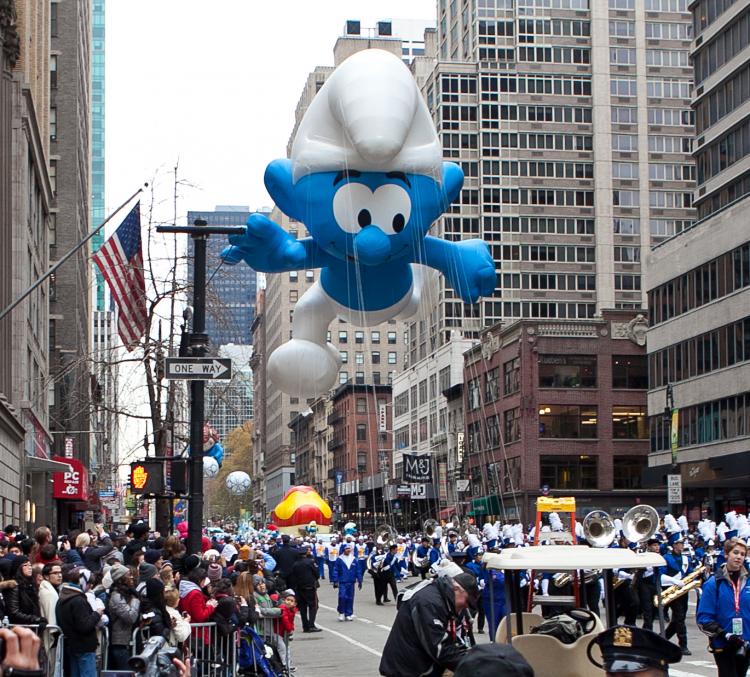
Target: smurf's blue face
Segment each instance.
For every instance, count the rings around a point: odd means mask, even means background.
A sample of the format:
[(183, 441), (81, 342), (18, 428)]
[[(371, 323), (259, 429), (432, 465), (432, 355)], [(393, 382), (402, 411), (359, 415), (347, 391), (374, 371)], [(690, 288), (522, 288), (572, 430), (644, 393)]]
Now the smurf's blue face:
[(336, 258), (353, 261), (372, 266), (402, 258), (414, 258), (422, 240), (433, 222), (459, 193), (463, 180), (463, 173), (457, 165), (445, 162), (442, 184), (425, 175), (396, 172), (361, 172), (353, 170), (309, 174), (293, 184), (291, 180), (291, 167), (288, 161), (275, 161), (266, 169), (266, 184), (274, 200), (285, 213), (305, 223), (317, 245)]

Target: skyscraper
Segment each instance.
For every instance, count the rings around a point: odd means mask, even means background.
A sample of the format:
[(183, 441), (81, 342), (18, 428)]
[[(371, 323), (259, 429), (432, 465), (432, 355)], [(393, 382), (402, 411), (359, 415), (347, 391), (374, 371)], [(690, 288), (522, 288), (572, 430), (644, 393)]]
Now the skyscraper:
[[(221, 264), (220, 253), (228, 244), (225, 236), (214, 236), (207, 239), (207, 281), (211, 280), (207, 287), (206, 332), (215, 351), (221, 345), (232, 343), (244, 345), (252, 344), (251, 328), (254, 317), (256, 286), (256, 272), (243, 263), (233, 266)], [(240, 225), (244, 226), (251, 212), (247, 206), (217, 206), (214, 211), (188, 211), (188, 223), (192, 224), (198, 218), (203, 219), (210, 225)], [(188, 279), (192, 284), (194, 268), (193, 241), (188, 237)]]
[(750, 233), (747, 224), (750, 188), (750, 1), (720, 2), (701, 0), (692, 3), (695, 38), (692, 55), (695, 72), (694, 108), (697, 122), (695, 149), (698, 188), (695, 197), (698, 220), (692, 228), (658, 245), (648, 258), (647, 275), (651, 328), (648, 334), (649, 386), (648, 408), (651, 430), (650, 479), (653, 485), (663, 484), (666, 473), (682, 476), (684, 506), (691, 521), (707, 516), (719, 522), (728, 510), (745, 511), (750, 500), (748, 485), (750, 412)]
[(693, 222), (692, 193), (695, 171), (689, 149), (694, 117), (689, 107), (693, 73), (688, 63), (692, 26), (687, 0), (485, 0), (477, 3), (438, 0), (438, 33), (425, 43), (426, 56), (418, 59), (435, 63), (414, 68), (443, 142), (445, 159), (460, 163), (467, 178), (460, 199), (437, 223), (438, 234), (452, 241), (477, 236), (489, 243), (498, 273), (497, 294), (472, 305), (464, 304), (443, 284), (440, 303), (430, 320), (409, 325), (409, 362), (414, 363), (447, 341), (453, 328), (474, 339), (482, 327), (519, 318), (591, 318), (605, 308), (642, 308), (646, 301), (641, 279), (641, 255), (653, 242), (687, 228)]
[[(91, 207), (91, 223), (93, 228), (99, 226), (106, 216), (105, 209), (105, 24), (105, 0), (94, 0), (92, 4), (91, 105), (91, 186), (92, 190)], [(104, 311), (106, 307), (105, 297), (106, 286), (101, 272), (95, 267), (94, 305), (95, 311)], [(104, 242), (104, 229), (92, 238), (91, 244), (92, 252), (96, 252)]]

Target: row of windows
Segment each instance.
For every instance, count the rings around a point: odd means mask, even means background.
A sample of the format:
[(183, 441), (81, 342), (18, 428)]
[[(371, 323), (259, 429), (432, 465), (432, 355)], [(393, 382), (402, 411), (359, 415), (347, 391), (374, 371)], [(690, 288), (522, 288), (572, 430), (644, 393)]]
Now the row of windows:
[(550, 318), (573, 319), (594, 318), (596, 311), (596, 304), (589, 303), (549, 302), (505, 301), (503, 305), (503, 317), (508, 318)]
[(722, 186), (720, 190), (713, 194), (707, 199), (699, 204), (697, 211), (697, 219), (703, 219), (720, 210), (738, 200), (750, 194), (750, 170), (736, 179), (729, 183)]
[(704, 44), (699, 52), (693, 56), (695, 78), (697, 83), (701, 83), (742, 50), (750, 43), (750, 12), (746, 11), (741, 16), (729, 24), (708, 44)]
[(614, 278), (615, 284), (615, 290), (620, 291), (641, 291), (641, 276), (637, 274), (622, 274), (615, 274)]
[(517, 8), (524, 8), (551, 9), (563, 9), (580, 10), (589, 9), (589, 0), (517, 0)]
[(663, 153), (690, 153), (692, 144), (691, 136), (681, 135), (682, 136), (672, 135), (656, 135), (648, 134), (648, 148), (650, 152)]
[(594, 291), (596, 287), (596, 276), (592, 274), (578, 274), (580, 275), (533, 273), (504, 273), (502, 277), (502, 287), (508, 289), (543, 290), (578, 291)]
[[(539, 405), (539, 438), (566, 439), (596, 439), (598, 435), (598, 406), (581, 405)], [(648, 438), (646, 408), (641, 406), (612, 406), (612, 439), (628, 439), (635, 440)]]
[(523, 39), (522, 35), (568, 36), (590, 36), (590, 21), (555, 18), (545, 18), (543, 19), (518, 19), (518, 26), (519, 42), (532, 41)]
[[(750, 393), (744, 393), (687, 407), (680, 408), (677, 430), (677, 440), (679, 448), (733, 439), (750, 435)], [(671, 449), (670, 422), (660, 415), (650, 417), (651, 451), (662, 451)]]
[[(354, 331), (354, 342), (357, 344), (363, 344), (365, 340), (365, 332), (361, 330)], [(338, 343), (348, 343), (349, 332), (346, 330), (340, 330), (338, 333)], [(397, 344), (397, 332), (393, 331), (387, 331), (387, 343), (393, 345)], [(371, 342), (375, 344), (379, 344), (381, 340), (381, 332), (376, 330), (371, 332)], [(329, 330), (327, 340), (331, 342), (331, 333)]]
[(490, 205), (508, 204), (519, 205), (552, 205), (565, 207), (580, 206), (594, 206), (594, 191), (576, 190), (561, 190), (521, 188), (506, 189), (492, 188), (485, 188), (482, 190), (484, 206), (487, 211), (495, 211)]
[(593, 135), (579, 135), (556, 133), (509, 133), (483, 132), (482, 137), (482, 144), (488, 151), (488, 155), (498, 155), (491, 149), (506, 148), (540, 150), (591, 151), (593, 147)]
[[(693, 85), (692, 81), (687, 79), (668, 78), (664, 79), (647, 79), (647, 98), (667, 98), (690, 99)], [(627, 77), (621, 76), (610, 79), (610, 92), (612, 96), (623, 97), (637, 97), (637, 79), (634, 77)]]
[(459, 75), (443, 74), (438, 81), (439, 85), (439, 91), (443, 93), (468, 94), (476, 94), (476, 78), (469, 76), (462, 77)]
[(556, 217), (511, 217), (505, 216), (503, 217), (485, 217), (484, 222), (485, 232), (492, 231), (498, 232), (498, 228), (502, 228), (502, 232), (519, 233), (539, 233), (581, 235), (593, 235), (595, 230), (595, 223), (593, 219), (583, 219)]
[(473, 106), (444, 105), (440, 107), (441, 119), (447, 121), (467, 121), (476, 122), (477, 118), (477, 108)]
[[(352, 379), (348, 371), (339, 371), (339, 384), (353, 383), (359, 385), (365, 385), (365, 371), (356, 371), (354, 374), (354, 378)], [(371, 374), (371, 383), (375, 385), (379, 385), (383, 383), (382, 376), (380, 371), (373, 371)], [(387, 383), (391, 385), (393, 374), (396, 372), (387, 372)]]
[(621, 37), (635, 37), (635, 21), (619, 20), (609, 20), (609, 32), (610, 36)]
[(482, 101), (498, 101), (497, 92), (505, 93), (562, 95), (567, 96), (592, 96), (592, 85), (590, 76), (553, 75), (519, 74), (505, 74), (498, 76), (483, 76), (481, 79)]
[(592, 107), (554, 106), (524, 105), (504, 105), (482, 104), (482, 120), (506, 120), (527, 122), (588, 123), (592, 123)]
[(700, 148), (696, 156), (698, 185), (702, 184), (711, 178), (740, 160), (750, 154), (750, 118), (746, 118), (744, 122), (710, 144)]
[(514, 21), (490, 21), (480, 20), (478, 23), (478, 42), (480, 45), (487, 44), (495, 44), (495, 37), (500, 36), (513, 36), (514, 32)]
[[(378, 351), (372, 351), (370, 354), (370, 360), (372, 364), (381, 364), (381, 353)], [(355, 352), (354, 355), (356, 365), (365, 365), (365, 354), (362, 352)], [(398, 363), (397, 358), (397, 352), (388, 352), (387, 359), (388, 357), (388, 364), (394, 365)], [(349, 361), (348, 351), (339, 351), (342, 364), (347, 364)]]
[(484, 178), (491, 176), (536, 177), (581, 179), (593, 179), (593, 163), (580, 163), (556, 161), (528, 161), (524, 160), (514, 161), (484, 160), (483, 165), (483, 172)]
[(691, 109), (663, 108), (653, 108), (649, 107), (647, 113), (648, 123), (653, 125), (676, 126), (693, 126), (695, 123), (695, 112)]
[(646, 22), (645, 27), (645, 32), (646, 38), (654, 39), (673, 40), (692, 40), (693, 36), (693, 26), (688, 23), (664, 22)]
[(564, 63), (589, 64), (591, 56), (591, 49), (582, 47), (571, 47), (557, 46), (553, 47), (531, 46), (519, 46), (517, 50), (519, 62), (540, 62), (555, 63), (559, 64)]
[(696, 131), (698, 135), (730, 113), (750, 98), (750, 63), (746, 64), (731, 77), (724, 81), (702, 99), (696, 106), (696, 121), (697, 127)]
[(669, 209), (673, 208), (678, 209), (692, 207), (693, 192), (664, 191), (649, 191), (649, 204), (652, 208)]
[(649, 163), (649, 179), (660, 181), (694, 181), (696, 176), (696, 168), (694, 165), (680, 164), (656, 163)]
[(717, 329), (691, 338), (649, 355), (650, 384), (652, 388), (660, 387), (670, 383), (678, 382), (746, 361), (750, 360), (750, 317), (746, 317), (741, 320), (723, 326)]
[(699, 0), (693, 8), (693, 18), (694, 30), (696, 35), (707, 28), (712, 23), (725, 11), (734, 4), (738, 0)]
[(510, 48), (480, 47), (479, 50), (479, 61), (515, 61), (514, 50)]
[[(645, 0), (644, 5), (646, 11), (670, 12), (677, 13), (688, 13), (688, 7), (690, 0)], [(636, 0), (609, 0), (609, 8), (620, 10), (634, 10), (635, 6)]]
[(444, 133), (441, 138), (444, 149), (477, 149), (477, 134), (472, 134)]
[[(579, 456), (555, 456), (540, 456), (540, 483), (557, 490), (598, 489), (598, 456), (583, 455)], [(642, 489), (642, 475), (647, 463), (646, 456), (618, 456), (613, 457), (612, 483), (613, 489)]]
[(572, 263), (590, 263), (595, 262), (595, 248), (583, 246), (549, 245), (502, 245), (502, 259), (506, 261), (552, 261)]
[(616, 65), (636, 65), (636, 52), (635, 48), (619, 47), (610, 47), (610, 63)]
[(626, 263), (636, 263), (641, 261), (641, 252), (640, 247), (628, 245), (626, 246), (614, 246), (614, 261)]
[(653, 237), (670, 237), (692, 227), (695, 221), (687, 219), (651, 219), (650, 224), (650, 232)]
[(688, 312), (743, 288), (750, 286), (750, 243), (746, 243), (656, 288), (649, 292), (648, 306), (651, 314), (651, 324), (655, 325)]
[(686, 50), (674, 50), (652, 49), (646, 49), (646, 66), (664, 67), (687, 68), (690, 66), (689, 59), (689, 52)]

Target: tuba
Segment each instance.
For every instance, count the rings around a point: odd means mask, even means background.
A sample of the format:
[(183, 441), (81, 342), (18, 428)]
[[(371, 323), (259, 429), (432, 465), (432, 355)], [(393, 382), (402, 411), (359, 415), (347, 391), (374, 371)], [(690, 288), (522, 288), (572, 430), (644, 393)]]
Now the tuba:
[(592, 547), (601, 548), (607, 548), (613, 541), (616, 535), (614, 522), (606, 512), (599, 510), (595, 510), (588, 513), (583, 520), (583, 528), (584, 536)]
[(645, 505), (637, 505), (627, 511), (622, 520), (623, 524), (622, 530), (626, 539), (632, 543), (639, 543), (652, 538), (659, 528), (659, 515), (653, 507)]
[(378, 535), (376, 540), (378, 545), (384, 546), (388, 546), (396, 540), (397, 534), (396, 530), (388, 524), (383, 523), (375, 528)]
[(437, 521), (433, 519), (427, 519), (424, 523), (422, 528), (423, 534), (432, 540), (436, 535), (436, 531), (439, 525)]

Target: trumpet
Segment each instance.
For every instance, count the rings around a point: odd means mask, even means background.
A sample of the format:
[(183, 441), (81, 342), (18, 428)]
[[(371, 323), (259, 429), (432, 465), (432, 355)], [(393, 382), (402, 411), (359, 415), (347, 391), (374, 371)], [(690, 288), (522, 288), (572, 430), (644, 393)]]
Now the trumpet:
[[(661, 596), (661, 602), (663, 606), (667, 606), (672, 602), (693, 590), (701, 587), (703, 583), (702, 577), (703, 573), (706, 569), (705, 565), (700, 565), (691, 573), (682, 579), (683, 585), (682, 587), (675, 584), (664, 590)], [(659, 606), (659, 601), (658, 595), (655, 595), (653, 600), (654, 606)]]

